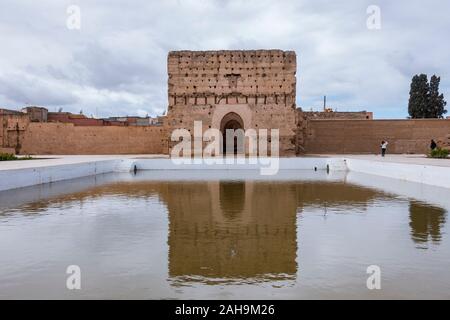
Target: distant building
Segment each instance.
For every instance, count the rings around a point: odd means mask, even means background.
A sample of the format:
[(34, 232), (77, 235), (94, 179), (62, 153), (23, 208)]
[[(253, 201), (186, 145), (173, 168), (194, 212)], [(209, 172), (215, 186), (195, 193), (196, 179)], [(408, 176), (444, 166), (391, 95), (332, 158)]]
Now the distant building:
[(104, 125), (104, 123), (102, 119), (89, 118), (82, 114), (73, 114), (69, 112), (49, 112), (48, 115), (48, 122), (74, 123), (72, 124), (76, 125), (81, 126), (100, 126)]
[(33, 106), (29, 106), (21, 109), (22, 112), (28, 114), (31, 122), (47, 122), (48, 118), (48, 111), (46, 108), (42, 107)]
[(132, 126), (143, 126), (158, 125), (162, 124), (162, 119), (158, 118), (160, 117), (155, 118), (149, 117), (128, 116), (124, 117), (111, 117), (102, 119), (106, 122), (117, 123), (122, 123), (123, 125)]
[(344, 112), (338, 111), (334, 111), (330, 108), (328, 108), (323, 111), (306, 111), (301, 112), (304, 119), (308, 119), (312, 120), (317, 119), (317, 120), (321, 119), (352, 120), (373, 120), (373, 112), (362, 111), (354, 112), (350, 111)]
[(4, 108), (0, 108), (0, 115), (22, 115), (22, 112), (21, 111), (11, 110)]

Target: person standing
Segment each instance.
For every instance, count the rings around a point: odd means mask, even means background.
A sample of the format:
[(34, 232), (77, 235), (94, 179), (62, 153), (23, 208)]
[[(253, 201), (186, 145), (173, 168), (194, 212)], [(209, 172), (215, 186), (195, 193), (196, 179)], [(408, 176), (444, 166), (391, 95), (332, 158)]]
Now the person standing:
[(382, 141), (381, 144), (381, 153), (382, 157), (385, 157), (386, 152), (388, 144), (388, 142), (386, 141)]
[(432, 139), (430, 145), (430, 147), (431, 151), (435, 150), (437, 147), (437, 145), (435, 141), (433, 140), (435, 139)]

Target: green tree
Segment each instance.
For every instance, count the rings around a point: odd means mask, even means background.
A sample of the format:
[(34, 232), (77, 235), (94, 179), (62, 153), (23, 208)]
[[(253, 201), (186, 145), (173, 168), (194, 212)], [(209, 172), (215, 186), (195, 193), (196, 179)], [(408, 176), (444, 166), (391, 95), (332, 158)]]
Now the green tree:
[(410, 91), (410, 95), (408, 107), (408, 111), (411, 118), (415, 119), (416, 118), (426, 118), (427, 111), (428, 107), (429, 93), (429, 87), (427, 75), (423, 74), (419, 75), (415, 75), (412, 79)]
[(445, 110), (446, 102), (444, 99), (444, 95), (439, 93), (440, 77), (433, 75), (430, 80), (429, 93), (429, 97), (427, 114), (431, 118), (443, 118), (443, 115), (447, 113), (447, 110)]
[(423, 74), (419, 75), (415, 75), (412, 79), (410, 91), (410, 97), (408, 107), (409, 116), (414, 119), (421, 118), (443, 118), (443, 115), (448, 112), (445, 110), (446, 102), (443, 95), (439, 93), (440, 77), (433, 75), (428, 83), (427, 75)]

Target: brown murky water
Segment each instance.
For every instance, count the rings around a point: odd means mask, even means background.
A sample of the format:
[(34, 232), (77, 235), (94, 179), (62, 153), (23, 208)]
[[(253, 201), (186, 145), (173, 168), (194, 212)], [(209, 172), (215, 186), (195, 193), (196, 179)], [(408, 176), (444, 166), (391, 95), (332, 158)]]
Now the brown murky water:
[[(162, 299), (185, 298), (255, 299), (362, 298), (450, 298), (450, 247), (446, 204), (437, 204), (349, 182), (346, 176), (331, 179), (321, 172), (303, 179), (291, 172), (279, 179), (263, 180), (248, 176), (229, 178), (225, 175), (199, 179), (181, 178), (177, 172), (167, 179), (145, 171), (136, 175), (107, 175), (0, 193), (0, 298), (115, 298)], [(66, 267), (77, 264), (81, 269), (81, 290), (67, 290), (66, 285)], [(381, 268), (381, 290), (368, 290), (366, 268), (374, 264)]]

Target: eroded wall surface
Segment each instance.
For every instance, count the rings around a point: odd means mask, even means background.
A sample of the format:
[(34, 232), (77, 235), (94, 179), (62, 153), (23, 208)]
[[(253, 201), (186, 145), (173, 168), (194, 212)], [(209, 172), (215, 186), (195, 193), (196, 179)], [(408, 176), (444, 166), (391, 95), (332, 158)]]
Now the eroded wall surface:
[(25, 154), (162, 154), (167, 153), (167, 144), (166, 133), (163, 127), (131, 127), (109, 126), (75, 126), (71, 124), (47, 123), (30, 123), (24, 136), (21, 148), (20, 153)]
[(450, 120), (426, 119), (418, 120), (312, 120), (308, 121), (304, 133), (304, 148), (306, 153), (337, 154), (380, 153), (380, 144), (383, 139), (389, 141), (388, 153), (405, 154), (423, 154), (428, 152), (431, 139), (445, 143), (450, 132)]
[[(168, 154), (170, 131), (164, 126), (129, 127), (111, 126), (77, 126), (65, 123), (48, 123), (30, 122), (26, 116), (2, 115), (0, 119), (0, 152), (23, 154), (124, 154)], [(428, 152), (431, 138), (437, 141), (440, 146), (450, 146), (450, 120), (431, 120), (304, 120), (299, 122), (297, 132), (296, 146), (298, 154), (339, 154), (378, 153), (381, 140), (389, 141), (388, 153), (407, 154), (423, 154)]]
[(31, 155), (58, 155), (81, 154), (168, 154), (167, 134), (164, 128), (160, 126), (134, 127), (106, 126), (76, 126), (66, 123), (38, 123), (26, 121), (19, 117), (6, 119), (0, 119), (2, 124), (0, 140), (2, 144), (0, 151), (4, 152)]
[(0, 153), (9, 153), (11, 154), (20, 153), (20, 151), (24, 134), (26, 131), (30, 122), (29, 116), (25, 114), (12, 114), (8, 115), (0, 115)]
[(235, 113), (241, 118), (245, 129), (280, 129), (280, 154), (285, 155), (295, 155), (296, 116), (295, 109), (296, 83), (296, 52), (276, 50), (255, 50), (253, 51), (182, 51), (170, 52), (168, 58), (168, 96), (169, 102), (167, 119), (169, 130), (184, 128), (192, 132), (195, 121), (202, 121), (204, 131), (210, 128), (221, 129), (222, 119), (229, 113)]

